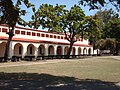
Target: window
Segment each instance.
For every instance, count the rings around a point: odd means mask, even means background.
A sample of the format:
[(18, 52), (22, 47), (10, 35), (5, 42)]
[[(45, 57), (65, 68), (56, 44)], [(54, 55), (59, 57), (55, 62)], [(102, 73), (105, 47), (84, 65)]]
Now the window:
[(49, 37), (48, 33), (47, 35), (46, 33), (46, 37)]
[(56, 37), (59, 39), (60, 39), (60, 36)]
[(0, 31), (1, 33), (1, 29), (0, 27)]
[(21, 35), (25, 35), (25, 31), (21, 31)]
[(50, 35), (50, 38), (53, 38), (53, 35)]
[(20, 31), (19, 30), (15, 30), (15, 34), (20, 34)]
[(63, 39), (63, 36), (61, 36), (61, 39)]
[(32, 36), (36, 36), (36, 33), (34, 32), (32, 32)]
[(27, 32), (27, 35), (31, 35), (31, 32)]
[(19, 46), (19, 54), (22, 54), (22, 48), (23, 47)]
[(54, 38), (56, 38), (56, 35), (54, 35)]
[(43, 37), (46, 35), (42, 34), (40, 35)]
[(2, 28), (2, 32), (7, 32), (7, 29), (6, 28)]
[(36, 33), (38, 34), (36, 35), (40, 37), (40, 33)]
[(32, 47), (30, 47), (30, 54), (32, 54)]

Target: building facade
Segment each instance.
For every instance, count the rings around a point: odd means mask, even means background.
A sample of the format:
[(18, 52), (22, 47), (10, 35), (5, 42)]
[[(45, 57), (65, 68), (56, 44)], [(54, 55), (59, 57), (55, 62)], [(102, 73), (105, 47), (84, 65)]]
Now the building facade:
[[(14, 31), (14, 35), (10, 44), (10, 46), (9, 57), (16, 56), (22, 56), (20, 57), (29, 56), (33, 56), (37, 57), (43, 55), (41, 56), (54, 55), (66, 55), (68, 51), (69, 47), (69, 41), (67, 41), (64, 34), (56, 33), (50, 33), (46, 31), (30, 29), (31, 28), (16, 27)], [(72, 48), (71, 56), (72, 55), (90, 55), (94, 54), (93, 48), (90, 44), (89, 46), (89, 41), (84, 39), (79, 38), (74, 44)], [(0, 25), (0, 57), (4, 57), (5, 47), (8, 36), (6, 33), (7, 32), (9, 32), (9, 30), (7, 26), (5, 25)]]

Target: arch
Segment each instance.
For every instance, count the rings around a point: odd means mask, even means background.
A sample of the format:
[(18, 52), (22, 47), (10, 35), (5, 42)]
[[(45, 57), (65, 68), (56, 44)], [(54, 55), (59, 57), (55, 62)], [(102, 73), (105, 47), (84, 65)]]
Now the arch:
[(57, 48), (57, 55), (62, 55), (62, 48), (63, 47), (59, 46)]
[(79, 46), (78, 51), (78, 55), (82, 54), (81, 53), (81, 48)]
[(83, 52), (84, 55), (87, 54), (87, 49), (85, 48), (84, 47)]
[(35, 46), (33, 44), (29, 44), (27, 47), (27, 55), (30, 56), (34, 56), (35, 52)]
[(48, 55), (54, 55), (54, 48), (51, 44), (48, 48)]
[(100, 53), (99, 49), (97, 49), (97, 55), (101, 54)]
[(0, 42), (0, 57), (4, 57), (5, 50), (6, 44), (6, 42), (2, 42), (1, 44)]
[(91, 51), (92, 51), (90, 47), (88, 50), (88, 54), (91, 55)]
[(65, 56), (68, 52), (69, 48), (67, 45), (64, 49), (64, 54)]
[(75, 52), (76, 50), (74, 46), (72, 49), (72, 55), (75, 55)]
[(14, 56), (22, 56), (23, 52), (23, 45), (21, 43), (17, 43), (16, 45), (15, 43), (14, 50)]
[(45, 46), (44, 45), (40, 45), (38, 49), (38, 56), (43, 55), (45, 55)]

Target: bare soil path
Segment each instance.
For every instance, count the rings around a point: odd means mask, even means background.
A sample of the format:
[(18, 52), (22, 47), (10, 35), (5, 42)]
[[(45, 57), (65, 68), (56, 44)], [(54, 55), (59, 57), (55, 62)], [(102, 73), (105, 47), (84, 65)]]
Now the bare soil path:
[(118, 60), (120, 60), (120, 56), (98, 56), (96, 57), (92, 57), (80, 59), (57, 59), (49, 60), (45, 60), (31, 61), (26, 61), (12, 62), (0, 63), (0, 67), (7, 67), (20, 66), (34, 65), (44, 64), (51, 63), (67, 62), (68, 61), (83, 60), (92, 60), (96, 58), (96, 59), (99, 58), (97, 59), (102, 58), (112, 58)]

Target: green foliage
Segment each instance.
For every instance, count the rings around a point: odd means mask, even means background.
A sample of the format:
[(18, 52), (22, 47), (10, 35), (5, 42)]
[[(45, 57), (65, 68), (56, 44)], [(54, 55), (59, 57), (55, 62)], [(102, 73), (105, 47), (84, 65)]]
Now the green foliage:
[(120, 19), (118, 18), (118, 14), (116, 13), (111, 9), (110, 10), (106, 10), (97, 12), (97, 14), (95, 14), (95, 17), (99, 20), (100, 24), (99, 26), (100, 26), (101, 31), (102, 35), (101, 39), (96, 42), (95, 47), (96, 48), (98, 48), (102, 50), (104, 49), (109, 50), (113, 53), (118, 53), (119, 47), (120, 37), (119, 32), (120, 34)]
[(100, 20), (103, 25), (106, 24), (111, 20), (115, 18), (118, 18), (119, 16), (119, 14), (115, 12), (111, 9), (107, 10), (107, 9), (103, 10), (104, 11), (101, 10), (96, 13), (97, 16), (96, 17)]
[(28, 0), (17, 0), (15, 5), (13, 2), (13, 0), (0, 0), (0, 24), (6, 24), (13, 28), (16, 24), (16, 23), (21, 24), (22, 21), (25, 21), (20, 18), (21, 15), (25, 15), (26, 13), (26, 11), (25, 10), (21, 10), (19, 6), (20, 6), (22, 2), (28, 7), (32, 6), (31, 2), (30, 4)]
[(105, 6), (106, 5), (110, 3), (114, 6), (115, 6), (118, 11), (120, 11), (120, 0), (79, 0), (79, 4), (86, 6), (90, 6), (90, 10), (93, 9), (98, 9)]
[(103, 39), (108, 38), (109, 38), (108, 35), (107, 31), (108, 32), (107, 30), (109, 29), (105, 29), (105, 28), (110, 20), (112, 20), (116, 18), (118, 18), (118, 14), (111, 9), (108, 10), (101, 11), (103, 10), (101, 10), (97, 12), (94, 16), (97, 20), (98, 18), (99, 24), (99, 31), (100, 29), (102, 33), (101, 38), (105, 38)]
[(116, 46), (116, 40), (113, 38), (114, 39), (108, 38), (104, 39), (101, 39), (96, 42), (95, 47), (101, 50), (111, 50), (111, 52), (115, 50)]
[(105, 29), (107, 30), (106, 35), (107, 33), (107, 37), (111, 38), (115, 38), (119, 43), (120, 41), (120, 34), (119, 36), (120, 30), (120, 18), (117, 18), (113, 20), (110, 20), (108, 24), (106, 25)]
[(12, 1), (10, 0), (1, 0), (0, 5), (1, 3), (0, 10), (0, 14), (1, 12), (0, 18), (1, 16), (0, 24), (3, 23), (4, 25), (4, 23), (9, 25), (13, 27), (14, 26), (15, 26), (17, 19), (18, 21), (19, 13), (19, 8), (18, 8), (14, 6)]
[[(46, 4), (42, 4), (36, 12), (35, 9), (33, 10), (34, 14), (32, 17), (32, 21), (29, 22), (31, 27), (34, 26), (35, 28), (38, 28), (41, 24), (43, 28), (48, 28), (50, 32), (54, 32), (52, 31), (57, 32), (61, 32), (62, 30), (59, 24), (58, 24), (61, 19), (63, 14), (65, 10), (64, 11), (65, 5), (58, 5), (58, 4), (55, 6)], [(36, 24), (36, 27), (35, 26)]]
[(87, 36), (89, 38), (90, 44), (94, 44), (97, 40), (101, 38), (101, 33), (102, 35), (101, 28), (98, 26), (100, 26), (100, 22), (99, 21), (96, 17), (97, 16), (87, 16), (86, 19), (87, 24), (86, 27), (87, 29), (84, 31), (88, 33)]
[(83, 32), (86, 27), (85, 26), (86, 22), (85, 19), (85, 15), (81, 8), (79, 6), (75, 5), (72, 7), (71, 8), (71, 9), (64, 14), (62, 20), (62, 22), (60, 23), (63, 29), (65, 34), (68, 41), (72, 42), (76, 42), (76, 40), (74, 40), (75, 36), (79, 35), (80, 37), (80, 33)]

